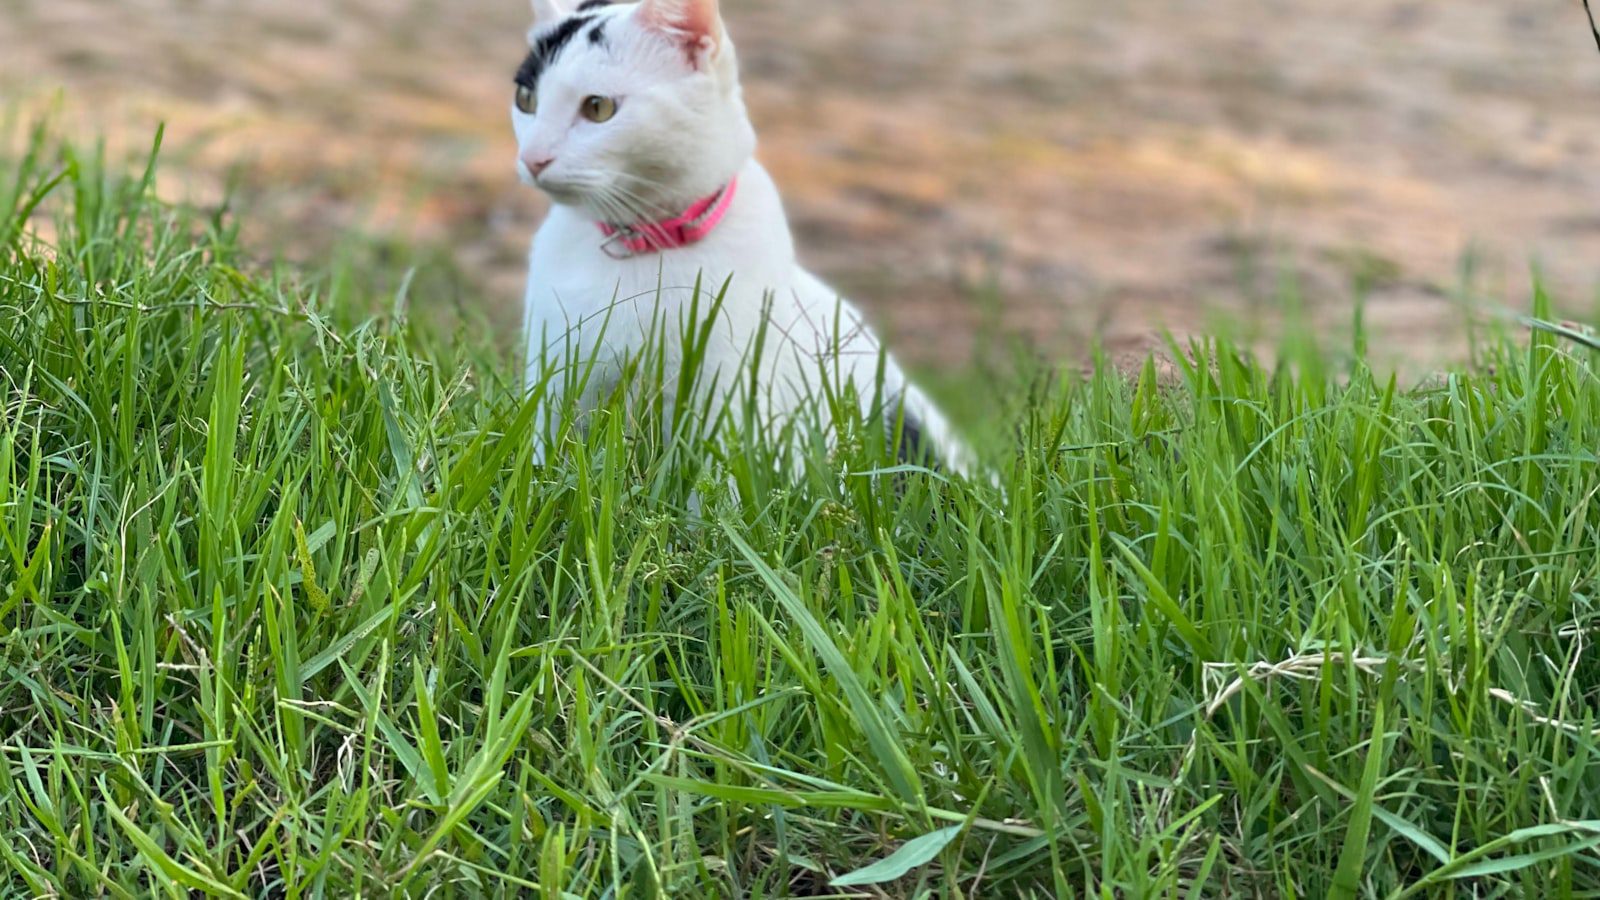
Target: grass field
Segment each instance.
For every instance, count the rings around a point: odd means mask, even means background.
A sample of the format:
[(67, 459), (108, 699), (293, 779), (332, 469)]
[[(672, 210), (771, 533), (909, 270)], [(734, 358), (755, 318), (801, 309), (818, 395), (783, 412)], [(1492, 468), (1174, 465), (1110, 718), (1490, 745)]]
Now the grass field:
[(1109, 373), (1018, 400), (1015, 435), (995, 452), (1001, 487), (891, 466), (881, 440), (806, 455), (803, 480), (758, 436), (631, 418), (614, 402), (544, 467), (531, 461), (532, 406), (515, 386), (515, 361), (478, 334), (411, 323), (419, 283), (348, 267), (297, 273), (253, 264), (226, 219), (159, 205), (137, 168), (130, 177), (42, 138), (0, 177), (0, 868), (5, 896), (314, 896), (775, 897), (1593, 896), (1600, 891), (1600, 662), (1596, 659), (1600, 394), (1594, 353), (1553, 336), (1482, 338), (1474, 366), (1412, 391), (1297, 342), (1270, 371), (1219, 344), (1200, 348), (1173, 384)]

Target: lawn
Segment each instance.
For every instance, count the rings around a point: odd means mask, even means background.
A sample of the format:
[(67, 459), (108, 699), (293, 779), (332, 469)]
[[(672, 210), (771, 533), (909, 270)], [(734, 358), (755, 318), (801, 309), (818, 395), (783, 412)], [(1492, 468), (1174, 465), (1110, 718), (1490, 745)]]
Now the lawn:
[(515, 359), (474, 328), (445, 329), (412, 315), (422, 283), (340, 266), (312, 272), (262, 264), (237, 242), (229, 217), (158, 203), (147, 171), (105, 165), (41, 136), (0, 180), (0, 877), (4, 896), (1068, 897), (1576, 896), (1600, 893), (1600, 662), (1595, 655), (1600, 475), (1600, 356), (1548, 332), (1481, 337), (1474, 364), (1413, 389), (1300, 341), (1269, 369), (1220, 341), (1192, 348), (1174, 379), (1104, 373), (1019, 397), (1006, 439), (993, 441), (997, 485), (900, 464), (871, 428), (855, 429), (839, 450), (785, 444), (684, 413), (666, 422), (616, 398), (578, 430), (563, 416), (559, 454), (538, 465)]

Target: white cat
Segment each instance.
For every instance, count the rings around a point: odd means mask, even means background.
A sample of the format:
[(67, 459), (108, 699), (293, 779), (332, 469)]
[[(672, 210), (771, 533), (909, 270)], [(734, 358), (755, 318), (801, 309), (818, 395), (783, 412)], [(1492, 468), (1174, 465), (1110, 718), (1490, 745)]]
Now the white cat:
[[(701, 386), (719, 376), (722, 387), (747, 359), (768, 315), (755, 408), (769, 426), (823, 393), (822, 386), (854, 383), (864, 412), (893, 423), (903, 407), (905, 435), (927, 441), (945, 465), (969, 473), (975, 461), (944, 415), (891, 358), (883, 357), (882, 407), (873, 409), (882, 347), (855, 309), (798, 264), (781, 199), (768, 173), (754, 159), (755, 135), (743, 102), (734, 47), (726, 35), (716, 0), (647, 0), (629, 5), (590, 0), (568, 12), (554, 0), (534, 0), (535, 26), (529, 37), (532, 50), (517, 75), (512, 117), (519, 146), (517, 169), (523, 181), (544, 191), (555, 204), (533, 242), (525, 305), (530, 389), (551, 367), (593, 367), (579, 404), (587, 407), (616, 385), (620, 359), (641, 352), (656, 316), (676, 328), (701, 285), (700, 310), (727, 283), (723, 306), (705, 354)], [(563, 380), (558, 374), (551, 387), (558, 403)]]

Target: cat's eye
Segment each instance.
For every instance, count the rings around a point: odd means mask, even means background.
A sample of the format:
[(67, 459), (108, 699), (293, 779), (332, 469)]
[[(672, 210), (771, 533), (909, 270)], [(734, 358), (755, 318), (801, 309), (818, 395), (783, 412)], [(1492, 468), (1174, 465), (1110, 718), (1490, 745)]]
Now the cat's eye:
[(598, 123), (603, 123), (613, 118), (617, 111), (617, 104), (614, 98), (595, 96), (590, 96), (584, 100), (581, 109), (582, 115), (591, 122)]
[(537, 95), (533, 87), (525, 85), (518, 85), (515, 97), (515, 103), (518, 110), (527, 115), (535, 115), (537, 110)]

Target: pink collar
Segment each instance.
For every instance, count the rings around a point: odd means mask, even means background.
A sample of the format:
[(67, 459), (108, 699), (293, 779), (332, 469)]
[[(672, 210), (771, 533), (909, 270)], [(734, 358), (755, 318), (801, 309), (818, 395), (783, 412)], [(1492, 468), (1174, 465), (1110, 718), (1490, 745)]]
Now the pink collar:
[(680, 248), (700, 242), (710, 235), (729, 213), (739, 183), (736, 177), (721, 190), (698, 201), (680, 216), (656, 222), (644, 222), (620, 227), (602, 221), (596, 224), (607, 239), (601, 245), (602, 250), (614, 259), (624, 259), (639, 255)]

